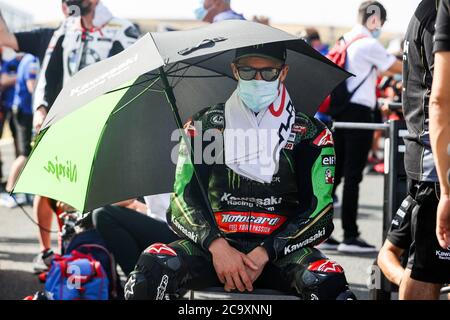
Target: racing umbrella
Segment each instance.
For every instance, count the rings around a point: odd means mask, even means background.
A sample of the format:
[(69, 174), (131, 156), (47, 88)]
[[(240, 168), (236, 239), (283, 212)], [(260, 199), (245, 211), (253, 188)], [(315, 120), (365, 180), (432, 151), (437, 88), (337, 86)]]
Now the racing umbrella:
[(173, 188), (178, 140), (174, 138), (173, 132), (181, 132), (183, 122), (201, 109), (227, 100), (236, 87), (230, 66), (237, 48), (266, 43), (285, 42), (288, 52), (287, 64), (291, 67), (286, 83), (295, 107), (310, 115), (314, 113), (322, 100), (340, 83), (350, 75), (319, 54), (302, 40), (292, 35), (272, 27), (247, 21), (224, 21), (193, 30), (147, 34), (122, 53), (81, 70), (65, 85), (48, 114), (28, 161), (17, 182), (14, 191), (41, 195), (62, 201), (84, 212), (112, 203), (144, 195), (172, 192)]

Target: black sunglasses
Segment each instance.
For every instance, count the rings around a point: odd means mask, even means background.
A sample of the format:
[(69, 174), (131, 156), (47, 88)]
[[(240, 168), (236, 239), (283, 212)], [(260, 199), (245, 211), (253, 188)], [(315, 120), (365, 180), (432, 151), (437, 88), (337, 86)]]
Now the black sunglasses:
[(257, 73), (259, 73), (262, 79), (269, 82), (273, 82), (273, 81), (277, 80), (281, 72), (284, 67), (284, 65), (278, 68), (274, 67), (260, 68), (260, 69), (247, 66), (237, 66), (238, 73), (240, 78), (243, 80), (248, 81), (252, 80), (256, 78)]

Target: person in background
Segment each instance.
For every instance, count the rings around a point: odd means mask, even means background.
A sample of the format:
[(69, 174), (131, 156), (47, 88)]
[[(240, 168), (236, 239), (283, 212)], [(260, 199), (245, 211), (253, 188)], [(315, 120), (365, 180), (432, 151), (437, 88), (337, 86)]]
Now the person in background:
[(104, 240), (108, 248), (113, 254), (117, 262), (127, 277), (132, 272), (137, 262), (142, 251), (146, 248), (155, 243), (169, 243), (175, 241), (180, 238), (169, 228), (166, 219), (166, 211), (169, 206), (169, 194), (164, 195), (150, 196), (144, 197), (145, 204), (136, 199), (133, 199), (94, 210), (92, 217), (93, 224)]
[[(387, 19), (387, 12), (383, 5), (377, 1), (365, 1), (360, 6), (358, 12), (358, 24), (349, 32), (342, 37), (346, 43), (356, 39), (347, 50), (347, 60), (345, 69), (356, 76), (346, 80), (348, 92), (354, 92), (345, 109), (336, 118), (336, 122), (344, 122), (373, 123), (373, 111), (377, 105), (376, 92), (378, 73), (395, 74), (402, 72), (402, 63), (394, 56), (388, 53), (378, 40), (383, 26)], [(336, 181), (333, 192), (335, 195), (336, 189), (344, 178), (341, 214), (344, 237), (343, 242), (339, 244), (334, 238), (326, 243), (329, 249), (335, 249), (344, 253), (368, 253), (377, 252), (376, 248), (360, 238), (357, 222), (359, 195), (359, 185), (363, 177), (363, 171), (366, 165), (373, 138), (373, 132), (365, 130), (338, 130), (334, 131), (334, 136), (336, 152)]]
[[(54, 35), (55, 31), (59, 29), (49, 28), (37, 28), (29, 31), (15, 32), (10, 32), (0, 10), (0, 46), (7, 47), (17, 52), (29, 53), (37, 57), (41, 66), (43, 65), (45, 56), (51, 40)], [(69, 17), (69, 9), (64, 1), (62, 2), (61, 9), (65, 18)]]
[(257, 15), (253, 16), (252, 21), (255, 22), (260, 23), (266, 25), (270, 25), (270, 18), (266, 16), (255, 16)]
[[(100, 0), (61, 0), (73, 14), (65, 22), (59, 30), (53, 35), (51, 53), (44, 64), (41, 77), (35, 94), (33, 107), (34, 111), (33, 123), (37, 133), (40, 129), (47, 114), (63, 86), (70, 78), (83, 68), (114, 55), (131, 45), (138, 39), (139, 34), (132, 22), (114, 17), (105, 5)], [(33, 210), (40, 225), (40, 242), (41, 252), (35, 257), (33, 270), (37, 273), (44, 272), (48, 268), (43, 259), (51, 253), (51, 242), (49, 230), (51, 226), (54, 212), (52, 208), (54, 201), (37, 195), (34, 200)]]
[[(63, 29), (64, 22), (59, 29), (49, 28), (39, 28), (29, 31), (17, 32), (11, 33), (0, 11), (0, 45), (22, 53), (29, 53), (37, 58), (41, 67), (46, 66), (45, 56), (49, 57), (52, 51), (51, 40), (55, 35)], [(21, 204), (26, 203), (28, 199), (23, 195), (16, 196), (16, 201), (7, 194), (5, 193), (1, 195), (0, 200), (1, 204), (10, 207), (15, 207), (17, 203)], [(2, 123), (0, 132), (3, 132), (4, 121), (8, 121), (14, 137), (15, 135), (15, 123), (11, 115), (10, 108), (6, 108), (3, 112)], [(69, 12), (66, 2), (62, 2), (62, 12), (67, 19)], [(11, 184), (17, 174), (13, 172), (9, 182), (9, 186), (5, 189), (7, 190), (11, 188)], [(36, 85), (39, 89), (39, 80)], [(19, 158), (17, 151), (15, 156)]]
[[(15, 58), (7, 61), (2, 61), (2, 64), (0, 76), (0, 80), (1, 96), (0, 103), (2, 107), (2, 119), (0, 135), (2, 137), (5, 124), (8, 123), (11, 132), (14, 140), (15, 154), (17, 156), (16, 134), (14, 123), (12, 116), (12, 108), (14, 97), (17, 70), (23, 55), (18, 53)], [(0, 203), (1, 203), (10, 197), (2, 193), (0, 196)]]
[(321, 41), (321, 38), (319, 32), (316, 28), (306, 28), (305, 30), (300, 36), (317, 51), (321, 53), (323, 55), (327, 55), (327, 54), (329, 50), (329, 46)]
[[(389, 281), (399, 287), (400, 287), (408, 260), (408, 252), (413, 240), (412, 237), (412, 226), (411, 222), (412, 212), (408, 208), (400, 207), (397, 212), (392, 221), (391, 226), (384, 244), (379, 253), (377, 259), (377, 265), (379, 266), (383, 273)], [(446, 297), (450, 300), (450, 294)]]
[[(39, 68), (38, 62), (37, 58), (30, 54), (26, 54), (23, 58), (18, 66), (11, 114), (15, 129), (15, 136), (17, 152), (17, 156), (11, 167), (7, 183), (5, 189), (7, 193), (11, 192), (21, 170), (22, 170), (31, 151), (32, 127), (33, 120), (32, 101), (32, 97), (36, 84)], [(22, 194), (16, 194), (14, 199), (8, 196), (8, 200), (2, 204), (8, 207), (13, 207), (17, 204), (22, 204), (28, 202), (26, 195)]]
[(213, 23), (225, 20), (245, 20), (244, 16), (235, 12), (235, 11), (231, 9), (231, 0), (200, 0), (200, 4), (198, 8), (194, 12), (196, 19), (204, 22)]
[[(411, 210), (412, 231), (412, 243), (409, 249), (409, 259), (400, 285), (399, 296), (400, 300), (426, 300), (439, 299), (440, 290), (443, 284), (450, 281), (450, 250), (442, 249), (439, 244), (436, 237), (436, 217), (440, 195), (440, 186), (430, 141), (429, 115), (434, 111), (435, 107), (432, 103), (441, 99), (430, 100), (436, 65), (433, 52), (435, 28), (437, 12), (437, 0), (423, 0), (419, 5), (409, 25), (405, 39), (404, 51), (403, 94), (403, 109), (408, 130), (408, 134), (404, 138), (406, 147), (405, 156), (405, 169), (408, 179), (408, 194), (401, 205), (401, 210)], [(445, 83), (446, 91), (449, 83)]]
[[(327, 44), (322, 43), (319, 32), (316, 28), (307, 28), (302, 32), (300, 33), (300, 37), (303, 39), (318, 52), (325, 56), (328, 54), (329, 48)], [(315, 118), (320, 120), (324, 123), (330, 128), (332, 124), (332, 117), (322, 112), (318, 111), (315, 115)], [(334, 243), (335, 239), (331, 238), (327, 243)], [(336, 199), (336, 195), (334, 198)]]
[(441, 189), (441, 195), (438, 207), (437, 216), (436, 234), (441, 247), (446, 248), (450, 248), (450, 199), (449, 195), (450, 189), (450, 104), (450, 91), (447, 86), (450, 82), (450, 1), (446, 0), (442, 0), (440, 6), (437, 21), (435, 39), (435, 69), (431, 100), (430, 117), (430, 130), (431, 142), (435, 158)]

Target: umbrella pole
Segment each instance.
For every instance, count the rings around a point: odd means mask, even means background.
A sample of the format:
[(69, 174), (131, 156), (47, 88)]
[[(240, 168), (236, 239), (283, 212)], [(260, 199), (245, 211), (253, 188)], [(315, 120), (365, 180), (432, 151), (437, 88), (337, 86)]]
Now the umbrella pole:
[[(160, 67), (159, 70), (161, 80), (163, 84), (165, 93), (172, 110), (174, 117), (176, 123), (181, 132), (182, 138), (188, 147), (191, 157), (191, 161), (194, 161), (194, 150), (192, 149), (190, 141), (186, 135), (183, 129), (183, 123), (179, 114), (178, 108), (176, 103), (176, 99), (174, 95), (173, 90), (169, 83), (167, 76), (164, 70), (164, 67)], [(208, 210), (214, 222), (214, 214), (208, 198), (207, 193), (202, 182), (194, 164), (193, 168), (200, 190), (201, 194)]]

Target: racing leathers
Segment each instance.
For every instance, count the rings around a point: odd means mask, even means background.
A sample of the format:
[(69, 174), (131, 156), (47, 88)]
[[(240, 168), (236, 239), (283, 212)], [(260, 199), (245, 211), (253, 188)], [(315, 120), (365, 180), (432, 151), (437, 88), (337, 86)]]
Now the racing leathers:
[[(185, 127), (186, 136), (191, 140), (192, 154), (182, 140), (179, 151), (174, 190), (167, 216), (169, 224), (176, 233), (185, 240), (177, 241), (169, 245), (155, 244), (144, 251), (134, 271), (129, 277), (126, 287), (126, 299), (162, 299), (168, 296), (179, 294), (181, 289), (220, 286), (208, 249), (211, 243), (219, 237), (225, 238), (231, 246), (246, 254), (259, 246), (264, 247), (269, 255), (269, 262), (254, 285), (290, 292), (306, 299), (327, 299), (348, 298), (349, 291), (342, 267), (328, 259), (319, 251), (313, 247), (327, 239), (333, 230), (333, 203), (331, 194), (334, 181), (335, 158), (332, 134), (322, 122), (298, 112), (289, 139), (280, 156), (279, 167), (270, 184), (259, 183), (236, 174), (221, 161), (224, 149), (213, 152), (216, 161), (212, 164), (195, 162), (195, 154), (206, 155), (217, 141), (203, 137), (210, 130), (221, 133), (224, 129), (224, 105), (220, 104), (197, 113)], [(194, 165), (208, 197), (210, 208), (202, 196), (194, 170)], [(195, 149), (201, 145), (201, 154)], [(217, 139), (224, 139), (220, 133)]]
[(85, 67), (115, 55), (134, 43), (139, 38), (139, 32), (135, 26), (130, 22), (126, 20), (113, 17), (101, 2), (97, 7), (94, 20), (102, 25), (89, 29), (83, 28), (81, 17), (70, 17), (65, 20), (58, 30), (56, 30), (47, 51), (47, 56), (43, 64), (43, 72), (38, 84), (34, 105), (35, 110), (41, 106), (50, 108), (64, 85), (70, 78)]

